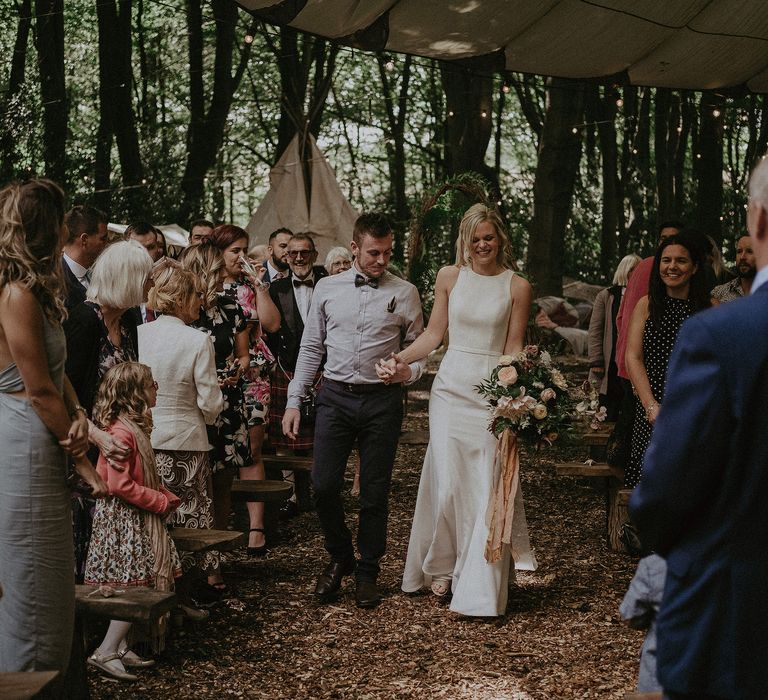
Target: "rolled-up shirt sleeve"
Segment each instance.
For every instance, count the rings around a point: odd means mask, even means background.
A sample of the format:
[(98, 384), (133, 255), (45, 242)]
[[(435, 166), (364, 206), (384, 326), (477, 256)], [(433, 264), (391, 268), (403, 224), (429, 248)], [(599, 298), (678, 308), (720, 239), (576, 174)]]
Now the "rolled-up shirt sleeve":
[[(402, 345), (403, 349), (410, 345), (424, 330), (423, 316), (420, 298), (417, 290), (414, 286), (408, 294), (407, 305), (407, 309), (404, 315), (404, 322)], [(411, 370), (411, 377), (404, 384), (409, 385), (417, 381), (423, 373), (426, 367), (426, 357), (408, 364)]]

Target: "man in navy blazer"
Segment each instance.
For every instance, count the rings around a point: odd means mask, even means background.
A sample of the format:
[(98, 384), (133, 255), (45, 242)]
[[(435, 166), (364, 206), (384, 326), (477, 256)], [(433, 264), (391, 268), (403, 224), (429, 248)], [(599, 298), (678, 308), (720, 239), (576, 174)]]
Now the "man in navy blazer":
[(658, 678), (668, 698), (756, 699), (768, 697), (768, 494), (768, 160), (762, 160), (750, 178), (747, 221), (758, 268), (751, 295), (690, 317), (683, 325), (669, 364), (666, 393), (645, 458), (642, 478), (631, 499), (630, 512), (646, 544), (667, 559), (668, 571), (664, 596), (658, 616)]

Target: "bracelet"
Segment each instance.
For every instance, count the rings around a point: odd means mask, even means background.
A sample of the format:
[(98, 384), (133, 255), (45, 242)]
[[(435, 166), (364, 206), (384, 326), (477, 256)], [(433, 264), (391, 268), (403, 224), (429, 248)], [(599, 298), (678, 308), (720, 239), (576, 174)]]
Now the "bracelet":
[(658, 402), (654, 401), (653, 401), (646, 407), (645, 408), (645, 413), (647, 418), (650, 418), (650, 415), (653, 410), (654, 409), (658, 409), (660, 406)]
[(259, 281), (259, 283), (255, 285), (257, 291), (268, 291), (270, 287), (270, 283), (269, 282)]
[(77, 404), (72, 407), (73, 408), (72, 413), (73, 416), (80, 412), (82, 412), (87, 418), (87, 413), (86, 409), (82, 406), (78, 404)]

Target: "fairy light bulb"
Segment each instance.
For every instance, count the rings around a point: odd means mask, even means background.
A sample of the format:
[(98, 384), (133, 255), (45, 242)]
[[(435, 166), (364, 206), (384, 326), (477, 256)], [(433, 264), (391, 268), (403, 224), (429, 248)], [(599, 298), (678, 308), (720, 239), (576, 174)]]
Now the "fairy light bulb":
[(254, 41), (254, 37), (250, 34), (246, 34), (244, 38), (244, 40), (246, 44), (250, 44)]

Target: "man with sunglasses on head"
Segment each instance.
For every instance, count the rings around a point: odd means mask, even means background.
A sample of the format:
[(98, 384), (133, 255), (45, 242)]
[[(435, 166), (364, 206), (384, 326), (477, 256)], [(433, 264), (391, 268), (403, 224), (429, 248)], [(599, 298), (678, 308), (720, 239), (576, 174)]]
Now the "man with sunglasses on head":
[[(267, 337), (267, 342), (277, 362), (272, 375), (269, 435), (270, 444), (279, 453), (306, 456), (312, 449), (314, 437), (314, 426), (306, 421), (295, 439), (290, 439), (283, 434), (282, 421), (286, 406), (288, 385), (294, 373), (302, 336), (316, 282), (327, 274), (323, 268), (315, 265), (317, 253), (311, 233), (297, 233), (289, 239), (286, 251), (286, 259), (291, 275), (271, 283), (270, 294), (280, 313), (280, 329)], [(291, 500), (282, 508), (282, 515), (289, 517), (296, 514), (298, 508), (295, 500)], [(316, 382), (322, 371), (322, 365), (317, 373)]]

